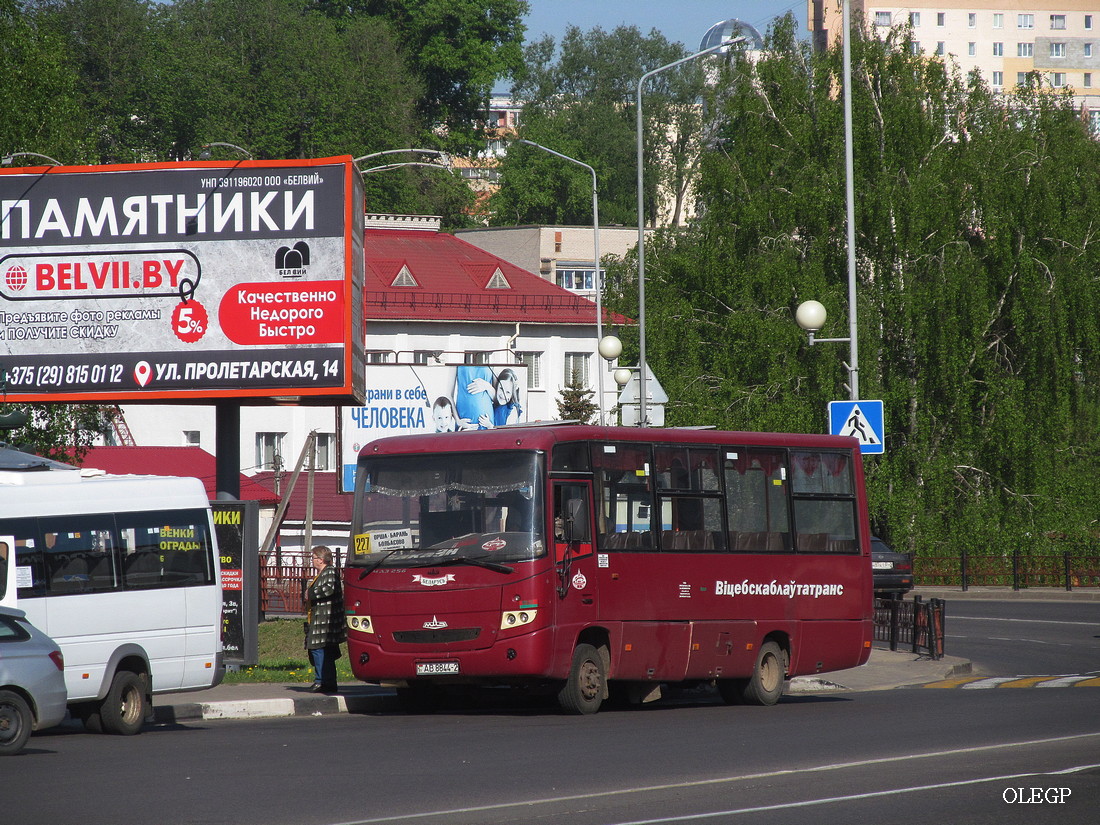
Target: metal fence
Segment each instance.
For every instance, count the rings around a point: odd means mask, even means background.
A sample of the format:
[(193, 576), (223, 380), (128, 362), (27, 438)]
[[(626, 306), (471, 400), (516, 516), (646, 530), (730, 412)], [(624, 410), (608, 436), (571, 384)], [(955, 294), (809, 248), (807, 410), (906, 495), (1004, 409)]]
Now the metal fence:
[(943, 599), (934, 598), (925, 603), (918, 594), (910, 601), (899, 599), (875, 599), (874, 614), (874, 637), (876, 641), (888, 642), (892, 651), (896, 651), (900, 648), (911, 649), (913, 653), (926, 653), (936, 661), (944, 656), (944, 633), (945, 603)]
[(312, 567), (290, 565), (274, 566), (263, 565), (260, 571), (261, 610), (264, 616), (281, 615), (301, 615), (305, 613), (305, 595), (308, 584), (314, 575)]
[(1060, 554), (1031, 554), (1015, 550), (998, 554), (992, 553), (973, 553), (964, 549), (958, 556), (917, 556), (914, 560), (914, 578), (919, 586), (960, 586), (965, 591), (971, 586), (1010, 586), (1014, 591), (1032, 587), (1056, 587), (1066, 589), (1100, 587), (1100, 555), (1086, 555), (1067, 551)]

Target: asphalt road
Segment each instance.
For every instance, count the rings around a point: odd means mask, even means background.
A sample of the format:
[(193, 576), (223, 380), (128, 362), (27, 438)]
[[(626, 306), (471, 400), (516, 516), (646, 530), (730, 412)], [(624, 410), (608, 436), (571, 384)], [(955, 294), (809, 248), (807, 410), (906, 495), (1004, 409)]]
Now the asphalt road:
[[(0, 762), (0, 821), (21, 825), (172, 825), (199, 823), (243, 825), (443, 825), (655, 825), (667, 823), (836, 823), (1092, 824), (1100, 807), (1100, 687), (979, 690), (918, 688), (785, 696), (775, 708), (728, 707), (705, 695), (681, 694), (659, 704), (577, 718), (560, 714), (551, 703), (481, 701), (419, 716), (401, 714), (393, 704), (373, 713), (257, 720), (200, 721), (152, 726), (136, 738), (96, 736), (71, 723), (35, 736), (24, 754)], [(1095, 673), (1100, 669), (1099, 605), (949, 601), (948, 654), (971, 658), (980, 673), (1007, 675)]]
[[(202, 823), (249, 825), (328, 825), (359, 823), (625, 825), (629, 823), (905, 823), (1093, 823), (1100, 803), (1100, 688), (1053, 689), (969, 691), (914, 688), (838, 695), (785, 697), (775, 708), (733, 707), (697, 701), (606, 712), (588, 717), (563, 716), (548, 706), (511, 708), (488, 705), (421, 716), (392, 713), (161, 725), (130, 739), (91, 735), (72, 725), (34, 737), (27, 752), (2, 764), (4, 821), (24, 825), (102, 825)], [(1005, 794), (1035, 787), (1048, 794), (1068, 787), (1062, 802), (1024, 803), (1005, 801)]]
[(990, 675), (1018, 675), (1100, 673), (1100, 601), (1041, 602), (1037, 601), (970, 601), (959, 598), (947, 601), (945, 651), (951, 655), (971, 659), (976, 669)]

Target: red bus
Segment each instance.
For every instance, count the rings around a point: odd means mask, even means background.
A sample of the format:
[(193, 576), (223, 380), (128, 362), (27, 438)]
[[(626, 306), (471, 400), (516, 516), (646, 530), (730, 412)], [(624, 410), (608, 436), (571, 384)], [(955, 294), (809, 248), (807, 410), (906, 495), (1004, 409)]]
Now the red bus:
[(427, 707), (447, 685), (485, 684), (551, 688), (565, 711), (592, 714), (612, 692), (634, 702), (653, 698), (662, 684), (714, 683), (724, 701), (768, 705), (778, 702), (786, 677), (849, 668), (865, 663), (872, 641), (872, 576), (862, 462), (857, 440), (830, 436), (555, 424), (381, 439), (364, 446), (358, 459), (351, 549), (344, 575), (351, 666), (358, 679), (394, 686), (408, 707)]

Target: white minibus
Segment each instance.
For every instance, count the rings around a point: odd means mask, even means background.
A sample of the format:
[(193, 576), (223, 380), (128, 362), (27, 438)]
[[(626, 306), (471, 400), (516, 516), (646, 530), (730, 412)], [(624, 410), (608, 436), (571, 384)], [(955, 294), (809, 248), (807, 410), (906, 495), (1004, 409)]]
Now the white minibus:
[(32, 623), (56, 641), (63, 651), (70, 713), (92, 731), (134, 735), (152, 715), (152, 695), (209, 688), (219, 683), (224, 673), (221, 638), (221, 590), (218, 554), (209, 501), (200, 480), (180, 477), (91, 475), (74, 467), (5, 448), (0, 450), (0, 604), (20, 607)]

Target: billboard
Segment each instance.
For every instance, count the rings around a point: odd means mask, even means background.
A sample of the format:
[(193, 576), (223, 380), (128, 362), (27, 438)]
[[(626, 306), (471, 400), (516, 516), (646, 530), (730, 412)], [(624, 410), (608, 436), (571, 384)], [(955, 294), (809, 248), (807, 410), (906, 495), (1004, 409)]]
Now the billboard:
[(356, 463), (360, 449), (370, 441), (387, 436), (473, 430), (526, 422), (525, 399), (528, 368), (524, 365), (459, 365), (430, 364), (426, 365), (366, 365), (365, 405), (340, 408), (340, 492), (353, 493)]
[(213, 161), (85, 167), (39, 167), (0, 170), (0, 362), (9, 402), (188, 401), (226, 397), (311, 397), (358, 402), (362, 397), (363, 200), (361, 179), (350, 157), (291, 161)]

